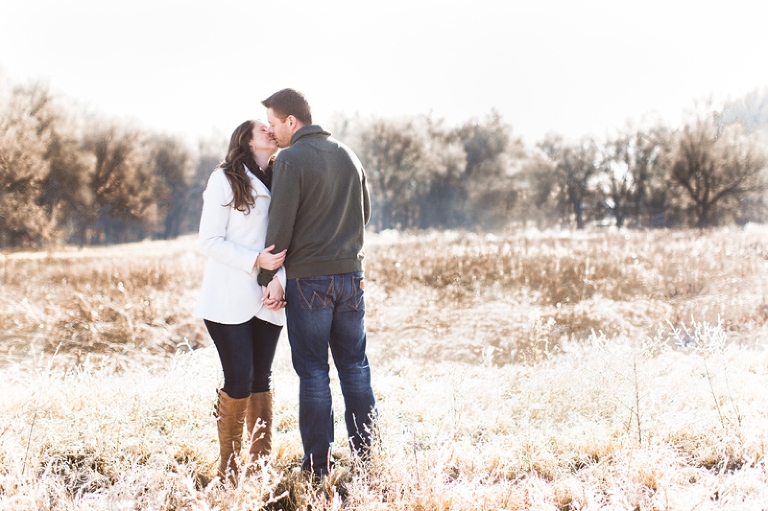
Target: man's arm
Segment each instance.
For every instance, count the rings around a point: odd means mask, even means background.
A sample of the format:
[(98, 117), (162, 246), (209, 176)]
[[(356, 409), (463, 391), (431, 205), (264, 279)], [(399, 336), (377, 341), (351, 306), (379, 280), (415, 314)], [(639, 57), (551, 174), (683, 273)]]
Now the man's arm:
[[(271, 199), (269, 210), (269, 219), (265, 246), (276, 245), (273, 252), (277, 253), (288, 248), (292, 237), (293, 229), (299, 202), (299, 185), (297, 177), (283, 161), (277, 160), (273, 168)], [(263, 269), (259, 273), (257, 280), (260, 285), (267, 286), (277, 272)]]
[(364, 169), (361, 167), (362, 180), (363, 202), (364, 224), (366, 225), (369, 223), (371, 215), (371, 205), (369, 191), (367, 185), (366, 177)]

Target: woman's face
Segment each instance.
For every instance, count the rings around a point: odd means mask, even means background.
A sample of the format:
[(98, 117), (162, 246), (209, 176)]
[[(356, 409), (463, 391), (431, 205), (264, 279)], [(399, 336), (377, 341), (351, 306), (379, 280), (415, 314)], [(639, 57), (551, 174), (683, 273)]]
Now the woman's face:
[(260, 121), (255, 121), (252, 133), (251, 141), (249, 143), (251, 152), (255, 157), (258, 152), (268, 152), (272, 154), (276, 153), (278, 149), (278, 143), (268, 134), (268, 126), (264, 123)]

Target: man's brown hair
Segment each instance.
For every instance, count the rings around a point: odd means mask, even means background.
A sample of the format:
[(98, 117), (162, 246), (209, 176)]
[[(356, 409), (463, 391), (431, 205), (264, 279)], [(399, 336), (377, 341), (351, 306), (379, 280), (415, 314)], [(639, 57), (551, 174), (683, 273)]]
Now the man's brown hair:
[(295, 89), (285, 88), (273, 94), (262, 102), (263, 107), (272, 109), (275, 114), (283, 120), (291, 114), (300, 122), (305, 125), (312, 125), (312, 117), (310, 105), (303, 94)]

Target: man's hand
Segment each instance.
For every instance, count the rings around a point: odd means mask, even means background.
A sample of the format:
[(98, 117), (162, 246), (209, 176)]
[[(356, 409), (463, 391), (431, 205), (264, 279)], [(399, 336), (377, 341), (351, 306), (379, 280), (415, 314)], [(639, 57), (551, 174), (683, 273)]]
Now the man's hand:
[(260, 268), (273, 271), (278, 269), (283, 265), (286, 255), (286, 249), (276, 254), (272, 254), (271, 252), (276, 246), (273, 244), (263, 250), (257, 257), (254, 267), (256, 269)]
[(286, 306), (286, 303), (283, 289), (278, 278), (273, 278), (266, 287), (262, 286), (263, 296), (262, 301), (267, 308), (271, 310), (278, 310)]

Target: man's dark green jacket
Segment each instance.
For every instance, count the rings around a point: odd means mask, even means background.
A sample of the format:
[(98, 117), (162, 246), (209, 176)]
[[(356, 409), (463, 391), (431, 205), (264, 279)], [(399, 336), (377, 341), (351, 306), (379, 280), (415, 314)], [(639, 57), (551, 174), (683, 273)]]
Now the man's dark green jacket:
[[(293, 134), (290, 147), (279, 152), (273, 165), (272, 196), (269, 212), (269, 224), (265, 246), (275, 245), (274, 253), (287, 249), (285, 264), (288, 279), (345, 273), (363, 270), (365, 224), (370, 220), (371, 207), (364, 169), (356, 155), (346, 146), (333, 138), (318, 125), (303, 126)], [(276, 272), (261, 270), (258, 280), (261, 285), (267, 285)]]

